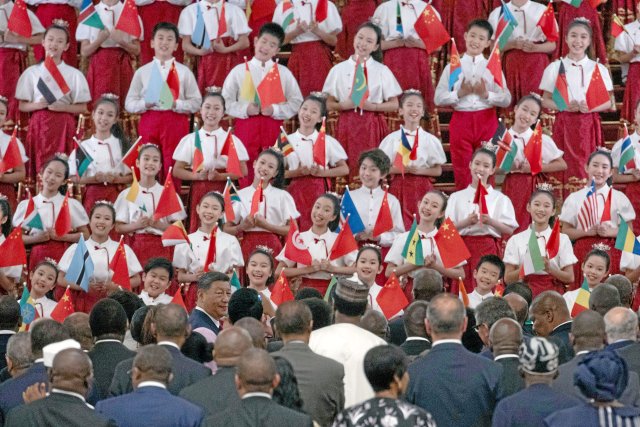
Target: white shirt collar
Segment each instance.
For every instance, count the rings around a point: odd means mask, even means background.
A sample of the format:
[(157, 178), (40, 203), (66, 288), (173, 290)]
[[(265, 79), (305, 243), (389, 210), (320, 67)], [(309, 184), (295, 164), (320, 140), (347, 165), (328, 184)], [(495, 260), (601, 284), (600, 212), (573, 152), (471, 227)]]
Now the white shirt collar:
[(267, 70), (271, 68), (274, 62), (272, 59), (267, 60), (264, 65), (263, 67), (262, 62), (254, 57), (252, 57), (252, 58), (249, 62), (257, 67), (262, 69)]
[(170, 67), (173, 63), (175, 60), (175, 58), (173, 57), (169, 59), (164, 62), (164, 66), (162, 63), (159, 59), (154, 56), (153, 60), (158, 66), (162, 68), (163, 66), (166, 67)]
[(102, 340), (98, 340), (93, 344), (95, 345), (101, 343), (111, 342), (122, 343), (122, 342), (116, 339), (100, 339)]
[(171, 346), (179, 350), (180, 350), (180, 348), (176, 343), (169, 341), (161, 341), (156, 344), (161, 345)]
[(242, 399), (246, 399), (252, 397), (264, 397), (270, 399), (273, 397), (270, 394), (261, 392), (249, 392), (251, 393), (247, 393), (242, 396)]
[(75, 397), (81, 400), (89, 407), (93, 409), (93, 406), (87, 403), (85, 397), (78, 393), (63, 390), (55, 388), (51, 388), (51, 393), (66, 395), (70, 396)]
[(503, 355), (495, 356), (493, 360), (495, 361), (503, 359), (512, 358), (516, 358), (517, 360), (519, 356), (515, 354), (505, 354)]
[(144, 381), (140, 383), (137, 386), (138, 389), (144, 387), (157, 387), (165, 389), (167, 388), (165, 384), (155, 381)]
[(415, 336), (411, 336), (413, 337), (408, 337), (407, 336), (406, 341), (423, 341), (430, 342), (427, 338)]
[(462, 343), (461, 339), (442, 339), (432, 343), (432, 348), (438, 346), (436, 345), (445, 344), (457, 344), (462, 345)]
[(196, 305), (195, 309), (200, 311), (209, 317), (214, 323), (217, 327), (220, 327), (220, 322), (214, 318), (203, 309), (201, 307), (197, 306)]
[(15, 335), (16, 333), (15, 331), (9, 330), (0, 330), (0, 335)]

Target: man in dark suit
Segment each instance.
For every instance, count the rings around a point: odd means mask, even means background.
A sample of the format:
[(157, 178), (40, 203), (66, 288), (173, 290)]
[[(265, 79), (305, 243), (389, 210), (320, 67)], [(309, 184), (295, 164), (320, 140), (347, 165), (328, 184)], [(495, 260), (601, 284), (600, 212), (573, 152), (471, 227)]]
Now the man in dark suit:
[(0, 297), (0, 370), (6, 367), (5, 355), (9, 338), (17, 332), (21, 323), (21, 315), (19, 303), (12, 297), (8, 295)]
[(126, 312), (118, 302), (112, 299), (107, 298), (101, 300), (93, 307), (89, 316), (89, 322), (95, 342), (94, 346), (88, 354), (92, 361), (94, 368), (94, 384), (98, 392), (99, 399), (107, 398), (110, 385), (113, 379), (116, 367), (121, 362), (135, 356), (135, 352), (128, 350), (122, 343), (127, 329), (127, 319)]
[(34, 361), (33, 365), (21, 375), (17, 377), (0, 384), (0, 424), (2, 424), (2, 419), (11, 409), (24, 403), (22, 395), (26, 388), (36, 383), (47, 383), (48, 379), (46, 369), (43, 362), (43, 347), (51, 344), (69, 339), (69, 335), (66, 329), (59, 323), (51, 319), (46, 318), (42, 318), (33, 322), (30, 329), (31, 341), (31, 348)]
[(612, 308), (622, 306), (619, 293), (616, 287), (610, 284), (602, 283), (592, 290), (589, 300), (589, 308), (597, 312), (603, 316)]
[[(636, 374), (640, 375), (640, 344), (634, 335), (632, 343), (616, 350), (621, 357), (626, 361), (629, 371), (635, 372)], [(634, 312), (629, 312), (627, 322), (620, 322), (628, 325), (629, 326), (623, 329), (632, 329), (636, 330), (638, 319)], [(619, 309), (612, 309), (612, 312)], [(636, 331), (632, 334), (636, 335)], [(635, 322), (635, 325), (631, 325)]]
[(65, 349), (56, 354), (53, 360), (53, 365), (49, 371), (51, 390), (48, 396), (11, 410), (7, 417), (5, 426), (10, 427), (36, 427), (44, 425), (77, 427), (94, 426), (114, 426), (113, 422), (95, 413), (93, 409), (86, 403), (85, 398), (89, 390), (92, 373), (91, 360), (81, 349)]
[[(523, 328), (525, 324), (528, 319), (529, 312), (529, 308), (528, 304), (524, 298), (520, 295), (513, 292), (503, 297), (503, 298), (509, 305), (513, 311), (516, 317), (516, 319), (521, 326)], [(523, 329), (523, 335), (525, 334)]]
[[(164, 347), (171, 353), (173, 360), (172, 371), (173, 377), (168, 386), (168, 390), (176, 396), (185, 387), (194, 383), (211, 374), (211, 372), (207, 367), (188, 358), (181, 353), (180, 349), (190, 332), (187, 314), (183, 307), (175, 304), (169, 304), (157, 307), (155, 319), (151, 324), (151, 329), (156, 338), (157, 344)], [(133, 363), (133, 359), (129, 359), (119, 363), (116, 368), (113, 380), (109, 389), (109, 396), (115, 396), (130, 393), (133, 389), (130, 373)]]
[(198, 281), (197, 299), (196, 306), (190, 316), (189, 321), (193, 330), (200, 328), (205, 328), (210, 330), (217, 336), (221, 329), (220, 320), (227, 315), (229, 302), (231, 295), (231, 289), (229, 281), (229, 277), (225, 274), (217, 272), (207, 272)]
[(608, 277), (605, 281), (606, 284), (610, 284), (614, 286), (618, 291), (621, 306), (627, 308), (631, 308), (633, 296), (633, 285), (627, 277), (622, 274), (616, 274)]
[(213, 427), (244, 427), (267, 426), (298, 427), (312, 427), (312, 419), (307, 415), (279, 405), (271, 399), (273, 390), (279, 384), (280, 378), (276, 370), (275, 360), (264, 350), (252, 348), (244, 352), (239, 361), (235, 380), (238, 392), (242, 399), (239, 405), (234, 406), (216, 415), (207, 418), (206, 425)]
[(8, 342), (6, 355), (7, 367), (2, 371), (7, 373), (10, 376), (3, 381), (5, 381), (11, 378), (16, 378), (30, 368), (33, 363), (33, 358), (31, 350), (31, 339), (28, 332), (19, 332), (18, 334), (12, 335)]
[(522, 330), (518, 322), (509, 318), (503, 318), (494, 323), (489, 334), (489, 342), (492, 352), (494, 361), (503, 367), (503, 371), (501, 379), (501, 385), (504, 397), (511, 395), (523, 389), (525, 385), (522, 377), (519, 372), (519, 358), (518, 353), (523, 337)]
[(537, 336), (546, 337), (557, 345), (559, 350), (559, 363), (566, 363), (574, 357), (574, 352), (569, 337), (572, 322), (567, 305), (563, 297), (558, 293), (554, 291), (546, 291), (539, 294), (534, 300), (531, 306), (530, 313), (533, 323), (533, 330)]
[(213, 376), (207, 377), (181, 390), (179, 396), (205, 409), (206, 415), (214, 415), (228, 408), (239, 405), (240, 399), (236, 389), (235, 380), (236, 367), (240, 356), (247, 350), (252, 347), (252, 340), (247, 330), (234, 326), (225, 328), (218, 336), (215, 343), (214, 360), (217, 366), (217, 370)]
[(403, 319), (404, 329), (407, 337), (404, 343), (399, 347), (404, 351), (406, 355), (413, 359), (431, 348), (431, 343), (428, 338), (425, 326), (426, 310), (427, 312), (428, 302), (419, 300), (411, 303), (404, 313)]
[(115, 421), (119, 427), (133, 427), (143, 424), (156, 427), (199, 427), (204, 417), (203, 409), (179, 397), (172, 395), (167, 389), (167, 384), (171, 381), (173, 359), (168, 350), (162, 346), (152, 344), (142, 347), (134, 358), (131, 376), (135, 392), (97, 402), (96, 411)]
[(427, 311), (426, 328), (433, 341), (432, 349), (425, 356), (418, 359), (409, 367), (410, 382), (406, 397), (409, 402), (417, 405), (430, 412), (438, 425), (475, 426), (490, 426), (492, 413), (496, 403), (502, 396), (500, 388), (501, 366), (484, 357), (471, 353), (462, 346), (461, 339), (467, 325), (467, 321), (465, 307), (457, 297), (450, 294), (442, 294), (432, 298)]
[[(556, 390), (584, 400), (586, 399), (580, 391), (574, 384), (574, 374), (579, 364), (583, 359), (587, 353), (601, 350), (604, 348), (606, 340), (604, 320), (600, 314), (591, 310), (585, 310), (576, 317), (573, 322), (570, 336), (576, 355), (572, 360), (559, 366), (559, 374), (551, 386)], [(640, 406), (640, 385), (638, 377), (636, 373), (630, 371), (627, 386), (619, 400), (622, 404), (632, 406)]]
[(607, 349), (612, 350), (618, 350), (635, 343), (637, 339), (638, 329), (638, 317), (631, 309), (624, 307), (615, 307), (608, 311), (604, 317), (606, 337), (607, 337)]
[(341, 363), (315, 353), (309, 348), (308, 344), (312, 328), (312, 313), (304, 303), (297, 301), (288, 301), (279, 306), (276, 312), (275, 327), (284, 342), (283, 348), (271, 355), (282, 357), (290, 362), (296, 376), (300, 393), (303, 403), (303, 410), (307, 413), (321, 426), (328, 426), (332, 424), (334, 417), (344, 408), (344, 368)]

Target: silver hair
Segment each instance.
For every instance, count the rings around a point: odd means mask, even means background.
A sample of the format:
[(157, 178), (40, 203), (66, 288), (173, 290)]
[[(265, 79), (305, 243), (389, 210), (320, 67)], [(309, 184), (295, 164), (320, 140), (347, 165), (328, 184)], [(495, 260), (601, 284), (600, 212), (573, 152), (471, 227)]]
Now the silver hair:
[(612, 322), (612, 318), (611, 311), (604, 316), (605, 330), (608, 342), (611, 343), (621, 340), (636, 340), (636, 336), (638, 327), (638, 317), (631, 309), (626, 309), (623, 316), (617, 317), (616, 322)]
[(32, 353), (30, 335), (28, 332), (20, 332), (10, 337), (10, 338), (7, 344), (6, 357), (12, 361), (14, 368), (27, 368), (32, 364), (34, 359)]

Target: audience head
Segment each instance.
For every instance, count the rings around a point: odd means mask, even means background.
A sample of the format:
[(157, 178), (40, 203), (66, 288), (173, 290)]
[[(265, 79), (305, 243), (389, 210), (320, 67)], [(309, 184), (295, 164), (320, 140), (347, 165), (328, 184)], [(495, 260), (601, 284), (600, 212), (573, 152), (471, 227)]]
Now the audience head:
[(616, 274), (607, 278), (604, 283), (612, 285), (618, 290), (621, 306), (628, 308), (630, 308), (632, 303), (633, 295), (633, 286), (630, 280), (625, 276), (621, 274)]
[(498, 320), (494, 323), (489, 332), (489, 345), (492, 350), (494, 357), (505, 354), (517, 354), (523, 338), (521, 325), (516, 320), (504, 317)]
[(273, 393), (273, 389), (277, 387), (280, 381), (275, 362), (271, 356), (263, 349), (252, 348), (247, 350), (240, 356), (237, 367), (236, 380), (236, 386), (241, 397), (247, 393), (256, 392)]
[(364, 362), (364, 368), (367, 379), (375, 393), (385, 392), (389, 392), (396, 398), (400, 398), (406, 391), (409, 381), (409, 376), (407, 370), (409, 364), (409, 360), (404, 352), (398, 347), (394, 345), (382, 345), (371, 348), (365, 355)]
[(7, 370), (12, 377), (15, 377), (31, 366), (34, 360), (31, 349), (31, 339), (28, 332), (19, 332), (8, 339), (6, 350), (6, 356)]
[(614, 307), (605, 314), (604, 319), (606, 336), (608, 344), (612, 344), (618, 341), (627, 340), (636, 341), (638, 332), (638, 317), (631, 309), (623, 307)]
[(529, 308), (527, 303), (525, 299), (520, 295), (516, 293), (510, 293), (502, 298), (508, 303), (515, 315), (517, 320), (522, 327), (528, 318), (529, 312)]
[(132, 384), (135, 390), (142, 381), (154, 381), (162, 383), (166, 386), (171, 380), (173, 376), (172, 372), (173, 358), (170, 352), (162, 346), (150, 344), (139, 348), (133, 360), (133, 365), (131, 373)]
[(506, 286), (502, 296), (505, 297), (510, 294), (513, 293), (517, 294), (524, 298), (528, 306), (531, 306), (533, 300), (533, 296), (531, 288), (526, 284), (522, 282), (515, 282)]
[(131, 325), (134, 313), (140, 308), (145, 306), (144, 302), (140, 299), (138, 295), (130, 291), (121, 291), (119, 290), (114, 292), (108, 296), (109, 299), (113, 299), (121, 305), (125, 311), (128, 321)]
[(229, 366), (236, 366), (241, 355), (249, 349), (253, 347), (252, 337), (246, 330), (237, 326), (231, 326), (223, 329), (217, 337), (214, 349), (214, 359), (218, 367)]
[(158, 342), (165, 340), (174, 342), (181, 347), (184, 342), (191, 331), (188, 319), (187, 313), (182, 306), (175, 304), (169, 304), (165, 305), (156, 305), (155, 316), (151, 323), (151, 329), (155, 336)]
[(606, 336), (604, 319), (600, 314), (592, 310), (585, 310), (576, 316), (571, 325), (571, 331), (569, 336), (576, 353), (580, 351), (593, 351), (603, 348), (606, 342)]
[(9, 330), (17, 332), (20, 326), (22, 320), (20, 306), (16, 299), (8, 295), (0, 297), (0, 330)]
[(580, 390), (583, 395), (588, 399), (592, 399), (596, 402), (611, 402), (620, 398), (627, 386), (629, 373), (626, 362), (616, 352), (605, 350), (591, 352), (585, 355), (583, 359), (579, 362), (574, 374), (574, 383)]
[(251, 337), (254, 348), (266, 349), (266, 341), (264, 325), (259, 321), (254, 318), (246, 317), (241, 319), (233, 325), (243, 329), (248, 332)]
[(57, 353), (53, 360), (52, 366), (48, 371), (50, 387), (65, 391), (74, 392), (86, 397), (93, 381), (93, 372), (92, 363), (87, 354), (80, 349), (74, 348), (67, 348)]
[(197, 302), (197, 306), (204, 310), (204, 311), (215, 319), (218, 320), (227, 314), (229, 301), (231, 296), (231, 289), (228, 275), (218, 272), (207, 272), (198, 281)]
[(275, 322), (275, 327), (278, 333), (285, 343), (291, 340), (301, 340), (307, 343), (312, 330), (313, 322), (311, 311), (307, 305), (300, 301), (287, 301), (280, 305), (276, 311)]
[(251, 317), (257, 320), (261, 320), (263, 313), (263, 307), (261, 298), (259, 294), (255, 289), (249, 288), (242, 288), (235, 291), (231, 296), (228, 303), (228, 317), (230, 322), (234, 324), (239, 320), (245, 317)]
[(360, 326), (364, 329), (385, 340), (385, 341), (389, 341), (389, 336), (390, 334), (388, 322), (385, 316), (380, 312), (372, 309), (368, 309), (362, 317), (360, 322)]
[(135, 311), (132, 317), (130, 329), (132, 338), (139, 344), (144, 345), (143, 342), (143, 327), (145, 323), (146, 317), (151, 308), (156, 306), (148, 306), (144, 305)]
[(537, 336), (547, 337), (557, 326), (571, 320), (567, 305), (562, 295), (554, 291), (544, 291), (537, 296), (533, 302), (530, 309), (530, 316), (533, 322), (533, 329)]
[(317, 289), (310, 287), (307, 287), (299, 289), (295, 296), (295, 300), (301, 300), (311, 298), (317, 298), (322, 299), (323, 295)]
[(96, 341), (103, 339), (115, 339), (122, 342), (126, 333), (127, 323), (127, 315), (125, 310), (120, 303), (113, 299), (106, 298), (97, 302), (92, 309), (89, 316), (89, 322), (92, 334)]
[(589, 300), (590, 309), (595, 311), (604, 316), (611, 308), (622, 306), (619, 293), (616, 287), (610, 284), (602, 283), (592, 290)]
[(415, 274), (413, 278), (413, 291), (414, 301), (416, 300), (429, 301), (436, 295), (444, 292), (443, 279), (441, 274), (437, 271), (433, 269), (420, 269)]
[(404, 313), (403, 320), (404, 329), (407, 337), (415, 337), (428, 338), (425, 323), (427, 309), (429, 304), (426, 301), (416, 300), (408, 306)]
[(333, 293), (334, 308), (337, 316), (340, 315), (349, 318), (361, 318), (367, 309), (369, 288), (361, 283), (347, 278), (339, 278)]
[(80, 343), (83, 350), (90, 351), (93, 346), (93, 338), (91, 328), (89, 322), (89, 315), (81, 312), (71, 313), (64, 321), (63, 324), (67, 329), (72, 339), (73, 339)]
[(517, 320), (514, 313), (507, 301), (500, 297), (491, 297), (483, 301), (475, 308), (476, 328), (480, 337), (485, 345), (489, 345), (489, 332), (492, 327), (499, 319), (506, 318)]
[(311, 311), (312, 315), (313, 325), (312, 330), (316, 330), (321, 328), (332, 324), (333, 312), (331, 306), (327, 302), (320, 298), (314, 298), (308, 298), (301, 300)]
[(214, 344), (207, 341), (207, 340), (201, 333), (193, 331), (187, 338), (181, 348), (182, 354), (199, 363), (205, 364), (213, 361), (213, 355), (212, 353)]
[(477, 331), (476, 324), (475, 314), (475, 310), (469, 307), (465, 307), (465, 313), (467, 320), (467, 325), (463, 333), (462, 338), (462, 343), (465, 348), (470, 351), (474, 353), (480, 353), (484, 348), (484, 344)]
[(34, 359), (42, 358), (43, 354), (42, 351), (44, 347), (50, 344), (66, 340), (70, 338), (69, 332), (63, 325), (56, 321), (48, 318), (41, 318), (36, 320), (31, 324), (30, 331), (32, 352)]
[(533, 337), (522, 342), (519, 348), (519, 369), (521, 374), (524, 378), (527, 385), (535, 383), (544, 383), (550, 385), (554, 379), (558, 376), (559, 356), (559, 350), (556, 344), (542, 337)]
[(467, 321), (465, 308), (462, 302), (457, 297), (450, 294), (438, 294), (430, 302), (427, 310), (426, 323), (426, 328), (427, 332), (432, 338), (434, 342), (443, 339), (460, 339), (467, 326)]
[(297, 379), (293, 367), (289, 361), (283, 357), (279, 356), (273, 356), (276, 366), (276, 371), (280, 378), (280, 381), (278, 385), (273, 391), (273, 401), (280, 405), (300, 412), (304, 412), (302, 408), (303, 402), (300, 393)]

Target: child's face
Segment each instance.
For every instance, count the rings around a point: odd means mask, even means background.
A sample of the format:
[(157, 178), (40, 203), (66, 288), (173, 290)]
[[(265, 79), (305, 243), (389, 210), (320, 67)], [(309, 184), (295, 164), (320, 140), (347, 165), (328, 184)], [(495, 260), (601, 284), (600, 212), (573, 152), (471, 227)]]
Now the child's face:
[(256, 178), (263, 178), (265, 182), (268, 182), (276, 176), (278, 171), (278, 159), (272, 155), (266, 154), (262, 154), (254, 163), (254, 171)]
[(312, 209), (311, 215), (311, 219), (314, 225), (320, 227), (325, 227), (332, 221), (336, 220), (335, 208), (333, 203), (329, 198), (321, 197), (316, 200)]
[(355, 55), (361, 59), (368, 58), (371, 54), (373, 52), (377, 50), (379, 45), (376, 33), (373, 29), (366, 27), (359, 29), (354, 38), (354, 49)]
[(491, 42), (488, 31), (482, 27), (472, 26), (468, 31), (464, 33), (464, 37), (466, 48), (466, 53), (473, 56), (481, 55), (485, 49), (489, 47)]
[(493, 164), (493, 159), (487, 154), (481, 152), (475, 155), (470, 164), (470, 168), (472, 176), (475, 179), (479, 178), (482, 182), (486, 182), (489, 177), (495, 173), (495, 167)]
[(310, 127), (314, 126), (322, 121), (321, 108), (319, 104), (315, 101), (311, 100), (306, 100), (302, 105), (299, 111), (298, 116), (301, 126)]
[(419, 123), (421, 119), (424, 115), (424, 103), (419, 96), (410, 96), (404, 99), (402, 107), (400, 107), (399, 112), (403, 119), (405, 123)]
[(40, 298), (55, 287), (57, 275), (55, 269), (48, 265), (40, 265), (36, 270), (31, 273), (30, 278), (32, 287), (31, 294), (34, 299)]
[(382, 267), (380, 263), (377, 255), (374, 250), (363, 250), (360, 254), (356, 262), (356, 271), (359, 279), (365, 284), (370, 287), (375, 281), (376, 276), (382, 271)]
[(42, 42), (45, 52), (54, 58), (59, 59), (62, 55), (69, 47), (68, 39), (66, 33), (62, 30), (54, 28), (48, 31)]
[(96, 107), (92, 115), (95, 126), (96, 132), (109, 132), (112, 126), (116, 123), (117, 119), (117, 111), (115, 106), (109, 102), (103, 102)]
[(108, 208), (103, 206), (95, 209), (91, 217), (90, 222), (90, 226), (92, 234), (96, 237), (103, 237), (108, 236), (114, 225), (114, 220), (112, 211)]
[(582, 25), (574, 25), (568, 32), (566, 38), (566, 42), (569, 48), (570, 53), (576, 56), (580, 56), (584, 55), (584, 54), (591, 43), (591, 37), (588, 30)]
[(594, 156), (587, 166), (586, 170), (590, 178), (592, 178), (595, 182), (596, 186), (603, 186), (612, 175), (612, 171), (611, 164), (608, 158), (604, 155), (599, 155)]
[(157, 31), (155, 35), (151, 41), (151, 46), (154, 51), (155, 57), (161, 60), (164, 60), (172, 58), (174, 53), (178, 47), (178, 41), (173, 31), (161, 29)]
[(533, 222), (537, 224), (549, 224), (549, 218), (553, 215), (554, 211), (554, 207), (553, 202), (548, 194), (542, 193), (538, 193), (527, 205), (527, 210), (531, 215)]
[(144, 290), (148, 293), (150, 297), (155, 298), (162, 294), (169, 287), (170, 281), (169, 277), (169, 273), (166, 269), (158, 267), (152, 269), (147, 273), (143, 273), (142, 278), (144, 286)]
[(499, 280), (500, 271), (499, 267), (487, 262), (483, 262), (478, 269), (474, 270), (473, 275), (479, 292), (488, 292), (495, 287)]
[(218, 221), (222, 215), (223, 212), (222, 207), (218, 200), (214, 197), (205, 197), (196, 207), (196, 211), (200, 220), (202, 226), (214, 226)]
[(223, 104), (220, 98), (216, 96), (209, 96), (204, 99), (200, 112), (205, 126), (216, 128), (218, 127), (220, 121), (224, 115), (224, 109)]
[(255, 253), (250, 259), (246, 270), (250, 283), (255, 286), (264, 286), (272, 274), (272, 269), (269, 257), (261, 253)]
[(161, 154), (158, 150), (153, 147), (151, 147), (144, 149), (136, 161), (136, 165), (140, 170), (142, 175), (154, 177), (159, 173), (161, 166)]
[(582, 267), (584, 276), (586, 279), (589, 286), (593, 287), (603, 282), (605, 279), (608, 273), (606, 264), (606, 260), (600, 256), (592, 255), (584, 262)]
[(4, 124), (4, 123), (6, 120), (7, 115), (8, 111), (7, 106), (2, 102), (0, 102), (0, 123)]
[(64, 165), (59, 161), (51, 161), (46, 167), (43, 172), (42, 180), (43, 184), (43, 188), (50, 192), (56, 192), (60, 186), (62, 186), (65, 180), (65, 174), (66, 170)]
[(532, 100), (528, 100), (524, 101), (514, 108), (515, 118), (514, 122), (524, 128), (528, 128), (532, 126), (537, 120), (540, 112), (540, 108), (537, 103)]
[(278, 38), (270, 34), (265, 33), (259, 37), (254, 38), (254, 55), (256, 59), (262, 62), (266, 62), (276, 56), (280, 49), (280, 43)]
[(377, 188), (379, 186), (380, 180), (384, 178), (380, 170), (376, 164), (369, 158), (365, 158), (361, 164), (359, 170), (359, 176), (363, 185), (368, 188), (371, 189)]
[(429, 223), (433, 223), (439, 218), (444, 216), (443, 206), (444, 202), (442, 199), (442, 197), (437, 194), (433, 193), (427, 193), (422, 199), (418, 205), (418, 212), (421, 220)]

